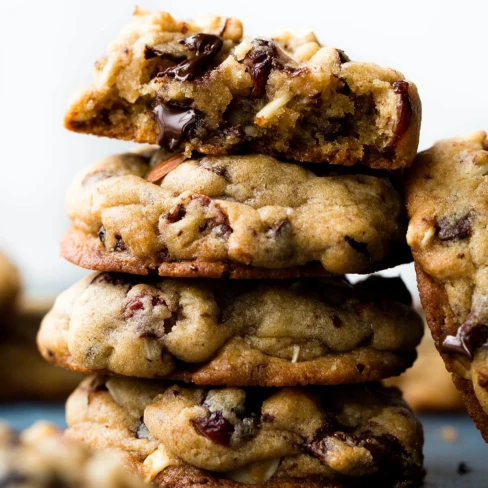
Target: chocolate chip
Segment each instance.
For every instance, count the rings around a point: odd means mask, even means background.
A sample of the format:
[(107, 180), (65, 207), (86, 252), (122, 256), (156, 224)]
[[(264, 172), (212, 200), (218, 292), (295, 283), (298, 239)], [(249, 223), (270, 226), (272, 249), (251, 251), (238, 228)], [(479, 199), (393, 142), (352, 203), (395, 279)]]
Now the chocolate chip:
[(478, 377), (478, 385), (482, 388), (487, 389), (488, 385), (488, 375), (483, 373), (480, 373)]
[(360, 242), (349, 236), (345, 236), (345, 241), (357, 252), (366, 256), (369, 261), (371, 260), (371, 256), (368, 250), (367, 243)]
[(115, 237), (116, 239), (116, 244), (114, 247), (114, 251), (119, 252), (124, 251), (127, 249), (125, 243), (120, 235), (116, 235)]
[(101, 242), (101, 243), (105, 245), (106, 231), (105, 227), (103, 226), (101, 226), (98, 232), (98, 237)]
[(343, 323), (340, 317), (334, 314), (331, 317), (333, 326), (336, 328), (340, 328), (342, 327)]
[(459, 219), (448, 217), (437, 219), (436, 228), (437, 237), (442, 241), (446, 241), (458, 239), (461, 240), (470, 237), (472, 232), (471, 227), (472, 213), (470, 212)]
[(360, 374), (362, 374), (365, 368), (365, 365), (360, 363), (359, 362), (356, 366), (357, 369)]
[(336, 49), (337, 53), (338, 53), (341, 64), (343, 64), (350, 61), (350, 59), (344, 51), (339, 49)]
[(478, 322), (478, 318), (476, 313), (472, 312), (461, 326), (457, 330), (456, 336), (448, 335), (444, 340), (440, 348), (445, 352), (451, 352), (467, 356), (472, 360), (475, 349), (483, 345), (488, 343), (488, 325)]
[(198, 432), (209, 439), (213, 442), (220, 445), (226, 446), (230, 446), (230, 441), (234, 432), (234, 427), (228, 420), (224, 418), (221, 411), (216, 411), (211, 413), (210, 417), (192, 420), (192, 424)]
[(463, 475), (469, 473), (471, 470), (467, 465), (465, 462), (460, 462), (458, 465), (457, 469), (457, 473)]
[(158, 124), (160, 133), (158, 143), (162, 147), (174, 151), (180, 146), (183, 140), (188, 134), (196, 122), (198, 117), (196, 110), (188, 106), (184, 106), (166, 103), (162, 100), (158, 100), (153, 108), (152, 112)]
[(213, 173), (223, 178), (226, 182), (230, 182), (230, 179), (228, 173), (227, 168), (221, 165), (214, 164), (210, 164), (209, 160), (205, 158), (199, 161), (199, 165), (201, 168)]
[(266, 413), (262, 415), (261, 419), (263, 423), (273, 423), (275, 420), (275, 416), (274, 416), (270, 414)]
[(249, 68), (254, 84), (251, 96), (254, 100), (260, 98), (265, 94), (267, 82), (272, 69), (281, 69), (293, 75), (297, 75), (305, 71), (305, 68), (296, 69), (293, 65), (296, 63), (278, 47), (274, 41), (263, 39), (254, 39), (252, 42), (252, 47), (243, 60), (243, 64)]
[(181, 81), (191, 81), (199, 77), (211, 68), (213, 61), (222, 48), (223, 44), (222, 38), (218, 36), (210, 34), (200, 33), (179, 41), (183, 44), (191, 51), (195, 52), (195, 56), (179, 63), (175, 66), (169, 68), (160, 74), (160, 76), (169, 76)]
[(182, 204), (178, 204), (175, 208), (166, 213), (163, 217), (170, 223), (174, 223), (179, 221), (185, 217), (186, 213), (186, 209), (184, 205)]
[(393, 83), (393, 92), (397, 95), (396, 112), (397, 118), (393, 133), (392, 139), (389, 145), (392, 149), (404, 135), (407, 131), (410, 125), (413, 113), (413, 110), (408, 90), (409, 90), (409, 83), (404, 80), (398, 80)]

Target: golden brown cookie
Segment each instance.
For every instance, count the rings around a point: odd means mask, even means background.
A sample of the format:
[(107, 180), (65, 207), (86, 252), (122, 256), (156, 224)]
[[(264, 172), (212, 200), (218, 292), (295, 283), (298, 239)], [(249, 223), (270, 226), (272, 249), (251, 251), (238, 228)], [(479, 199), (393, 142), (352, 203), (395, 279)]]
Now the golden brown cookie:
[(410, 221), (407, 238), (415, 259), (420, 296), (433, 337), (445, 363), (462, 395), (470, 413), (485, 439), (488, 440), (488, 201), (488, 157), (486, 133), (480, 132), (468, 136), (440, 141), (431, 148), (419, 154), (412, 168), (406, 186), (406, 195)]
[(65, 126), (75, 131), (160, 145), (172, 151), (179, 149), (217, 155), (227, 154), (260, 153), (305, 162), (324, 162), (343, 165), (364, 164), (371, 167), (393, 169), (409, 166), (417, 150), (421, 114), (421, 106), (415, 85), (405, 80), (400, 72), (370, 63), (352, 62), (341, 50), (321, 46), (313, 33), (298, 38), (288, 33), (272, 38), (243, 39), (241, 21), (232, 18), (210, 17), (193, 21), (177, 21), (165, 12), (136, 8), (133, 19), (110, 46), (108, 55), (95, 63), (95, 82), (77, 95), (66, 114)]
[(52, 401), (65, 400), (84, 376), (80, 374), (54, 367), (44, 361), (36, 346), (36, 336), (42, 319), (52, 305), (53, 301), (46, 299), (24, 299), (20, 301), (18, 310), (9, 328), (0, 333), (0, 402), (33, 400)]
[(158, 382), (118, 378), (92, 377), (84, 381), (67, 402), (68, 436), (82, 441), (93, 447), (118, 449), (132, 458), (132, 467), (159, 487), (215, 487), (236, 488), (243, 485), (278, 487), (343, 487), (360, 486), (393, 487), (417, 486), (423, 476), (422, 459), (423, 434), (421, 426), (402, 399), (399, 390), (375, 384), (348, 385), (323, 387), (270, 389), (208, 388), (185, 387)]
[(93, 452), (87, 449), (83, 444), (67, 438), (53, 425), (43, 422), (39, 422), (19, 435), (11, 430), (4, 424), (0, 422), (0, 486), (6, 488), (143, 488), (148, 486), (125, 468), (116, 454), (107, 452)]
[(131, 275), (97, 273), (89, 276), (59, 296), (53, 309), (45, 318), (38, 338), (39, 348), (48, 361), (74, 370), (93, 373), (98, 372), (135, 377), (180, 379), (200, 384), (224, 385), (287, 386), (307, 384), (337, 384), (377, 380), (398, 374), (411, 365), (416, 356), (415, 350), (423, 333), (422, 321), (411, 306), (408, 292), (401, 279), (375, 278), (353, 286), (339, 279), (304, 281), (243, 281), (156, 279), (145, 279)]
[(68, 193), (67, 209), (73, 225), (62, 245), (62, 255), (74, 263), (90, 269), (146, 274), (158, 271), (161, 276), (186, 277), (278, 278), (366, 272), (404, 261), (405, 237), (402, 200), (386, 177), (361, 174), (333, 174), (319, 176), (298, 165), (281, 163), (271, 157), (259, 155), (241, 156), (203, 157), (184, 161), (184, 157), (170, 158), (162, 151), (147, 149), (137, 154), (129, 153), (105, 158), (79, 174)]

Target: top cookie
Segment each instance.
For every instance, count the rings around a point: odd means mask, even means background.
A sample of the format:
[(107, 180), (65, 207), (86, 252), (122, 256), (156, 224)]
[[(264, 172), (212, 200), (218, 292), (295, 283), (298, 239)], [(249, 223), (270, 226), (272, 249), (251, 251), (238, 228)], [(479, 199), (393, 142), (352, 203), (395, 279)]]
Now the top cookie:
[(406, 184), (406, 193), (410, 222), (407, 239), (412, 249), (417, 268), (420, 294), (430, 328), (449, 370), (454, 374), (457, 385), (464, 393), (468, 407), (488, 440), (488, 352), (487, 346), (488, 302), (488, 146), (486, 133), (479, 132), (469, 136), (440, 141), (431, 148), (418, 155)]
[(0, 486), (6, 488), (143, 488), (148, 486), (126, 470), (119, 459), (121, 455), (105, 452), (92, 452), (80, 443), (74, 441), (63, 436), (63, 432), (58, 430), (55, 426), (41, 421), (18, 435), (12, 431), (4, 424), (0, 422)]
[(66, 115), (65, 126), (74, 131), (160, 145), (172, 151), (182, 149), (188, 154), (193, 150), (214, 155), (254, 152), (306, 162), (324, 162), (343, 165), (352, 165), (359, 162), (374, 168), (400, 168), (409, 166), (417, 150), (421, 113), (420, 102), (415, 84), (405, 81), (401, 73), (369, 63), (352, 62), (342, 51), (331, 47), (322, 47), (312, 33), (302, 37), (294, 37), (289, 33), (270, 39), (243, 39), (242, 23), (237, 19), (216, 17), (187, 22), (177, 21), (165, 12), (152, 12), (137, 8), (131, 21), (123, 30), (119, 38), (110, 45), (108, 56), (99, 60), (95, 67), (95, 82), (75, 98)]

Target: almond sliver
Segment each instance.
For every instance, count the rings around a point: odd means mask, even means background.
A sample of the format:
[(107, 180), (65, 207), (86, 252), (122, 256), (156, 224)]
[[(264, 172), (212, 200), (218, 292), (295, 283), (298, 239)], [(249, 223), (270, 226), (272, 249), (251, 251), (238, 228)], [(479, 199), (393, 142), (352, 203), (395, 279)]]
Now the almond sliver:
[(147, 177), (147, 181), (153, 183), (158, 181), (165, 177), (169, 173), (175, 169), (180, 164), (188, 158), (183, 154), (178, 154), (173, 156), (168, 159), (161, 162), (156, 166), (152, 170)]

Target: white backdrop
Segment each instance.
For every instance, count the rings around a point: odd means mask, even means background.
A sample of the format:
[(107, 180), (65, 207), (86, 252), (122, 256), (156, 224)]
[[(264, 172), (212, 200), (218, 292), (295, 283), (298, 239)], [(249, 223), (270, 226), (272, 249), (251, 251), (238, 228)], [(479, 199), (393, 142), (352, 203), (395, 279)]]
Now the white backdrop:
[[(70, 133), (62, 128), (63, 111), (74, 90), (90, 81), (93, 62), (104, 53), (108, 43), (130, 17), (136, 0), (0, 0), (0, 133), (2, 138), (0, 192), (0, 246), (20, 264), (29, 293), (51, 293), (59, 291), (85, 273), (59, 258), (59, 241), (68, 224), (62, 208), (66, 187), (80, 168), (109, 153), (124, 151), (130, 144)], [(418, 85), (423, 104), (421, 148), (425, 148), (437, 139), (488, 127), (487, 114), (488, 104), (486, 42), (488, 2), (471, 0), (461, 2), (413, 0), (407, 2), (375, 0), (322, 1), (302, 0), (298, 2), (254, 0), (159, 1), (141, 0), (141, 6), (168, 10), (178, 18), (189, 18), (206, 13), (241, 17), (247, 34), (271, 35), (282, 30), (315, 30), (322, 42), (341, 48), (354, 60), (372, 61), (398, 69)], [(405, 273), (411, 287), (415, 287), (410, 268)]]

